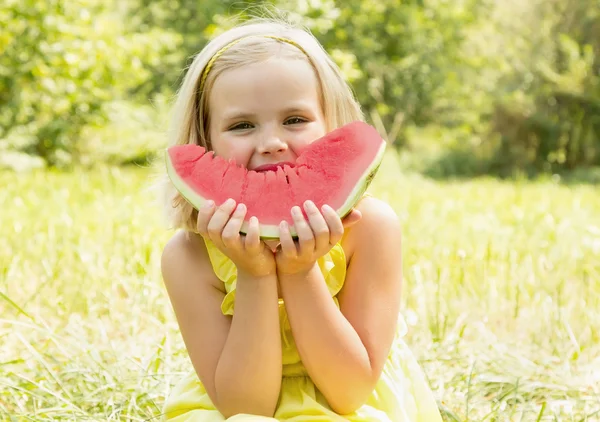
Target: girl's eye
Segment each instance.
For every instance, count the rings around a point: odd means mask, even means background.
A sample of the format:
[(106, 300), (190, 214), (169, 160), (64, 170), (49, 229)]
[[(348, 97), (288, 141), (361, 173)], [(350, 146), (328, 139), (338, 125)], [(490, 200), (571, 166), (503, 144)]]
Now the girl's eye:
[(249, 123), (245, 122), (234, 125), (228, 130), (244, 130), (252, 128), (252, 125)]
[(294, 117), (289, 119), (284, 123), (287, 124), (297, 124), (306, 122), (306, 120), (302, 118), (296, 117)]

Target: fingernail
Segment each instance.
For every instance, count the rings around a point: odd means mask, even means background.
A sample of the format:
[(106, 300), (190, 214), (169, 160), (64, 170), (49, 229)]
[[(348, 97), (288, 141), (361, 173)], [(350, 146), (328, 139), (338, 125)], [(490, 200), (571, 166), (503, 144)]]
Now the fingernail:
[(329, 205), (325, 204), (322, 207), (322, 211), (325, 212), (333, 211), (333, 210)]
[(280, 224), (280, 228), (283, 229), (287, 229), (288, 225), (289, 224), (285, 221), (282, 221)]
[(302, 215), (302, 212), (300, 208), (301, 207), (295, 206), (292, 209), (292, 213), (296, 216), (298, 217)]
[(214, 201), (210, 200), (207, 200), (205, 204), (205, 208), (210, 209), (214, 206)]
[(229, 207), (233, 206), (234, 204), (235, 206), (235, 200), (231, 198), (230, 198), (226, 200), (224, 205), (228, 206)]
[(315, 204), (311, 201), (309, 200), (304, 203), (305, 210), (309, 210), (313, 211), (318, 209), (317, 208)]
[(238, 204), (236, 208), (236, 212), (241, 213), (245, 211), (245, 205), (243, 204)]

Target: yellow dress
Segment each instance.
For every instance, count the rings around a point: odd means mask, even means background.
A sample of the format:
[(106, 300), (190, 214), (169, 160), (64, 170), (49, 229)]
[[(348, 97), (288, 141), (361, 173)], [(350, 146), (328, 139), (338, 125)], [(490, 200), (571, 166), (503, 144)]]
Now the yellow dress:
[[(170, 422), (199, 422), (234, 421), (243, 422), (292, 421), (296, 422), (309, 421), (317, 422), (340, 421), (425, 422), (442, 422), (435, 400), (416, 360), (402, 338), (408, 329), (400, 316), (398, 330), (380, 379), (366, 403), (352, 414), (340, 416), (333, 412), (322, 395), (316, 388), (303, 366), (294, 341), (284, 305), (280, 299), (280, 318), (283, 360), (283, 376), (279, 401), (274, 418), (246, 415), (238, 415), (225, 419), (216, 409), (199, 379), (193, 370), (179, 381), (172, 391), (164, 406), (164, 420)], [(222, 314), (233, 315), (236, 289), (236, 266), (209, 241), (205, 241), (211, 262), (216, 275), (223, 281), (227, 293), (221, 305)], [(318, 261), (333, 300), (338, 304), (336, 296), (343, 286), (346, 273), (346, 259), (342, 246), (338, 244)]]

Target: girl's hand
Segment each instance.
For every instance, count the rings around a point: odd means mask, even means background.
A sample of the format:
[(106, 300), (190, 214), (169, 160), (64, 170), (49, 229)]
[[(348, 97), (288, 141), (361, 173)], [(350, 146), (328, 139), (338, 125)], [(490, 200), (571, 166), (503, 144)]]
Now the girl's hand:
[(239, 272), (244, 272), (251, 276), (260, 277), (276, 273), (276, 267), (274, 255), (259, 238), (259, 223), (257, 217), (252, 217), (249, 222), (249, 228), (246, 235), (240, 235), (240, 231), (247, 209), (243, 203), (236, 206), (235, 200), (229, 199), (216, 208), (213, 201), (209, 201), (198, 211), (197, 227), (198, 233), (213, 242), (217, 248), (233, 261)]
[(299, 207), (292, 208), (291, 214), (298, 237), (297, 243), (293, 240), (287, 223), (283, 221), (280, 225), (280, 248), (275, 255), (278, 275), (286, 275), (307, 272), (314, 266), (317, 260), (328, 252), (334, 245), (340, 241), (344, 233), (344, 229), (358, 222), (361, 217), (361, 212), (353, 209), (349, 215), (342, 221), (335, 211), (327, 205), (322, 206), (322, 213), (311, 200), (303, 204), (308, 218), (307, 222)]

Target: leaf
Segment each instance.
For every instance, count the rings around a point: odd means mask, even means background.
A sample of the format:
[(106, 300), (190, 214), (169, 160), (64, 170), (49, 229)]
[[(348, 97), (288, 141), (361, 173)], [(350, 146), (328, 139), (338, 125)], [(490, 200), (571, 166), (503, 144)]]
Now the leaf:
[(4, 293), (0, 291), (0, 297), (2, 298), (15, 308), (20, 313), (26, 316), (32, 320), (34, 320), (34, 318), (32, 317), (20, 307), (5, 294)]

